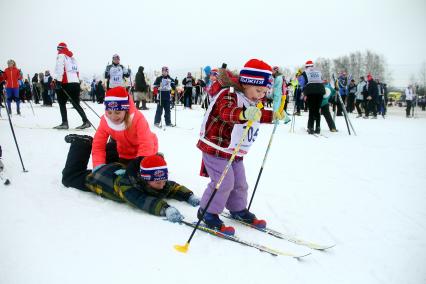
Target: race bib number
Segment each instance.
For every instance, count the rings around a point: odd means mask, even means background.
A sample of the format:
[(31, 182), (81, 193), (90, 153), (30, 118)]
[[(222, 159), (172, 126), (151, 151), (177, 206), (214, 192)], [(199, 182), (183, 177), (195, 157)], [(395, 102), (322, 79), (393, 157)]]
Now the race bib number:
[(110, 71), (110, 87), (122, 86), (123, 84), (123, 72), (122, 68), (118, 67), (114, 68), (111, 68)]
[[(250, 127), (247, 133), (247, 135), (241, 145), (239, 151), (238, 156), (241, 156), (247, 154), (250, 148), (255, 141), (258, 135), (259, 131), (259, 123), (257, 122), (253, 123), (252, 127)], [(243, 134), (247, 127), (247, 125), (245, 124), (236, 124), (233, 129), (232, 133), (231, 134), (231, 141), (229, 145), (228, 149), (232, 151), (236, 148)]]
[(322, 83), (321, 76), (321, 72), (316, 70), (312, 70), (308, 72), (306, 72), (308, 83)]
[(68, 60), (66, 62), (66, 71), (70, 73), (77, 73), (78, 71), (78, 66), (76, 60), (73, 58), (68, 58)]
[(171, 89), (171, 80), (169, 79), (162, 79), (161, 83), (160, 84), (160, 91), (170, 91)]

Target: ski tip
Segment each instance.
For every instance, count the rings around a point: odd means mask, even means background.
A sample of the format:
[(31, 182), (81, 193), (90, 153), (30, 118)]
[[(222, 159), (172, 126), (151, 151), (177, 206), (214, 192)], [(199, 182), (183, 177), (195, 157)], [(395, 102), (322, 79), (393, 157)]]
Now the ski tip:
[(183, 253), (187, 253), (187, 252), (189, 248), (189, 243), (187, 242), (186, 244), (182, 246), (180, 245), (176, 245), (174, 246), (175, 250), (177, 250), (179, 252)]
[(314, 246), (310, 246), (311, 248), (316, 250), (323, 251), (330, 249), (336, 246), (336, 244), (332, 244), (334, 245), (324, 246), (320, 246), (318, 245)]
[(335, 244), (327, 246), (320, 246), (316, 248), (313, 248), (317, 250), (323, 251), (333, 248), (337, 245)]
[(313, 253), (310, 252), (308, 253), (307, 253), (303, 255), (293, 256), (294, 259), (295, 257), (295, 259), (300, 261), (301, 260), (305, 257), (310, 255)]

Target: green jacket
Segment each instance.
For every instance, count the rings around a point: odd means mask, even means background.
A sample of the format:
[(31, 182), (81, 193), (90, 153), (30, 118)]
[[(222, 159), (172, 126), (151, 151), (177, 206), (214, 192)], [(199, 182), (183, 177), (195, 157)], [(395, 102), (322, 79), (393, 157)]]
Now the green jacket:
[(86, 178), (86, 187), (91, 191), (105, 198), (119, 202), (123, 202), (157, 216), (165, 216), (165, 209), (169, 206), (164, 199), (169, 198), (175, 199), (181, 201), (187, 201), (193, 192), (187, 188), (173, 181), (167, 181), (165, 187), (161, 190), (157, 190), (150, 187), (147, 182), (141, 179), (135, 180), (129, 176), (125, 170), (125, 166), (119, 163), (111, 163), (102, 167), (94, 173), (89, 174)]

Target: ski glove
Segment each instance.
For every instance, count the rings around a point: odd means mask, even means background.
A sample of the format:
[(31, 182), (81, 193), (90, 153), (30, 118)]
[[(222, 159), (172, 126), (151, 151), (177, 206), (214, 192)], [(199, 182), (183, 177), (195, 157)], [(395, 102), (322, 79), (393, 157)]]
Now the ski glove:
[(194, 207), (195, 207), (199, 206), (200, 202), (200, 199), (193, 194), (188, 198), (187, 202)]
[(94, 173), (104, 166), (105, 166), (105, 164), (101, 164), (97, 166), (93, 169), (92, 168), (92, 173)]
[(284, 111), (280, 112), (281, 111), (275, 111), (273, 114), (273, 120), (280, 120), (284, 119), (284, 118), (286, 115)]
[(250, 106), (240, 114), (240, 120), (246, 120), (255, 121), (259, 121), (262, 115), (262, 113), (258, 108), (254, 106)]
[(165, 211), (166, 216), (168, 221), (175, 223), (177, 222), (181, 222), (183, 219), (184, 218), (180, 213), (175, 207), (169, 206)]
[(3, 171), (4, 167), (4, 165), (2, 161), (1, 160), (0, 158), (0, 172)]

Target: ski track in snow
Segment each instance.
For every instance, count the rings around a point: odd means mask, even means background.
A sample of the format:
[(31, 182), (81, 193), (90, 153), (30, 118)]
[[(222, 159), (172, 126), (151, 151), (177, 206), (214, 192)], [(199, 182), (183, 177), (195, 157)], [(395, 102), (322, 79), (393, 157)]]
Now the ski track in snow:
[[(386, 119), (371, 120), (351, 118), (358, 136), (348, 136), (343, 116), (337, 118), (338, 133), (330, 133), (323, 118), (322, 129), (328, 140), (311, 137), (300, 129), (306, 127), (307, 112), (296, 118), (295, 133), (289, 133), (290, 123), (278, 127), (257, 191), (252, 208), (258, 217), (266, 219), (271, 228), (323, 244), (337, 244), (334, 248), (324, 252), (310, 250), (236, 224), (228, 220), (224, 221), (235, 226), (239, 237), (284, 251), (313, 253), (300, 261), (285, 257), (273, 257), (228, 241), (222, 240), (197, 231), (186, 255), (176, 252), (172, 245), (185, 243), (191, 231), (188, 227), (170, 223), (125, 205), (106, 200), (92, 194), (65, 187), (61, 184), (61, 172), (65, 162), (69, 145), (62, 140), (67, 133), (94, 135), (94, 129), (72, 130), (82, 123), (74, 109), (68, 109), (70, 131), (61, 131), (49, 129), (61, 123), (57, 103), (52, 109), (33, 105), (36, 117), (27, 103), (22, 105), (22, 116), (16, 116), (14, 103), (12, 119), (25, 166), (30, 172), (23, 173), (4, 108), (0, 120), (0, 144), (3, 148), (4, 176), (10, 179), (11, 185), (0, 184), (0, 283), (154, 283), (283, 283), (426, 283), (426, 205), (425, 176), (426, 138), (425, 131), (426, 113), (416, 109), (417, 119), (405, 119), (403, 108), (390, 108)], [(197, 106), (192, 110), (184, 110), (178, 105), (177, 125), (183, 128), (168, 128), (164, 131), (153, 127), (155, 104), (149, 104), (150, 110), (143, 112), (159, 139), (160, 151), (164, 153), (169, 167), (170, 178), (191, 188), (200, 197), (209, 180), (198, 175), (201, 162), (201, 153), (195, 146), (204, 111)], [(251, 195), (273, 126), (263, 125), (257, 140), (244, 162)], [(182, 202), (169, 201), (186, 216), (188, 221), (195, 220), (196, 209)], [(99, 119), (86, 107), (88, 118), (97, 126)], [(103, 105), (89, 103), (99, 114), (103, 114)], [(171, 116), (174, 124), (175, 113), (172, 109)]]

